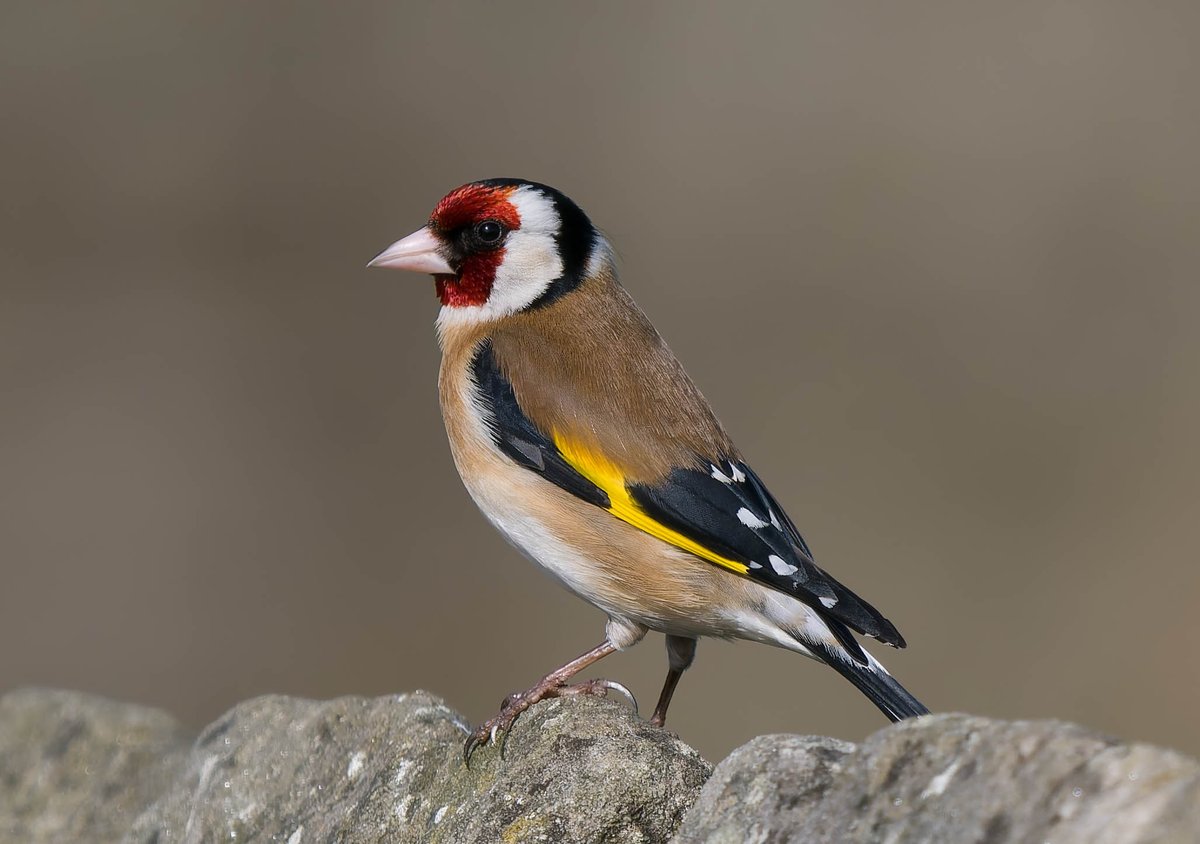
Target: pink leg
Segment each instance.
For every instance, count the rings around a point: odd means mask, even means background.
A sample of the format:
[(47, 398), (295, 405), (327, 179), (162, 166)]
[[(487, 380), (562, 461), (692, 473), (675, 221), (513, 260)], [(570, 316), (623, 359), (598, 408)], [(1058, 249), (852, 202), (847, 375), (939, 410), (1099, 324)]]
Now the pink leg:
[(467, 739), (464, 746), (464, 758), (468, 765), (473, 751), (479, 746), (495, 740), (497, 734), (502, 732), (505, 739), (519, 715), (536, 703), (549, 698), (578, 694), (605, 696), (609, 690), (616, 690), (627, 696), (636, 705), (632, 695), (625, 687), (612, 681), (597, 679), (574, 685), (565, 685), (569, 679), (592, 664), (616, 651), (617, 647), (606, 639), (601, 644), (546, 675), (531, 688), (523, 692), (510, 694), (502, 703), (498, 714), (475, 729)]

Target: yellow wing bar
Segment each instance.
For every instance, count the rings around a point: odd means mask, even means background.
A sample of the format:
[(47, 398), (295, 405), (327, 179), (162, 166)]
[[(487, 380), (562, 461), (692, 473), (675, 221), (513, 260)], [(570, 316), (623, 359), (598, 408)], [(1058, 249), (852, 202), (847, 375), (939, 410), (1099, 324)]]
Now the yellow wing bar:
[(553, 438), (556, 447), (566, 462), (589, 481), (601, 489), (608, 495), (610, 503), (608, 509), (613, 515), (640, 530), (665, 542), (739, 574), (746, 574), (749, 570), (747, 565), (715, 553), (697, 542), (656, 520), (642, 510), (630, 495), (621, 470), (604, 455), (577, 443), (573, 443), (555, 432)]

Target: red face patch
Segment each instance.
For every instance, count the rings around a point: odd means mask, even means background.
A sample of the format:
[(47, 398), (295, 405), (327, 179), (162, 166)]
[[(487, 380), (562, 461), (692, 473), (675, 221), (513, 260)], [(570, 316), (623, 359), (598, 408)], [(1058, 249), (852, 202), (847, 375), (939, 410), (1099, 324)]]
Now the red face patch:
[(441, 231), (451, 231), (465, 225), (474, 224), (492, 218), (511, 230), (520, 228), (520, 218), (515, 208), (507, 199), (515, 189), (511, 187), (498, 188), (475, 184), (468, 184), (453, 191), (440, 201), (431, 215), (430, 223)]
[(496, 272), (503, 258), (504, 249), (499, 249), (488, 253), (473, 255), (464, 260), (458, 275), (435, 275), (435, 284), (438, 297), (442, 304), (454, 307), (463, 307), (485, 304), (489, 298), (494, 282)]
[[(453, 191), (440, 201), (430, 217), (429, 225), (434, 231), (448, 234), (465, 226), (472, 226), (486, 220), (495, 220), (510, 231), (520, 229), (520, 216), (508, 198), (515, 188), (468, 184)], [(481, 305), (488, 301), (497, 273), (506, 251), (502, 248), (472, 252), (463, 258), (457, 276), (441, 275), (436, 277), (436, 292), (443, 305), (458, 307)]]

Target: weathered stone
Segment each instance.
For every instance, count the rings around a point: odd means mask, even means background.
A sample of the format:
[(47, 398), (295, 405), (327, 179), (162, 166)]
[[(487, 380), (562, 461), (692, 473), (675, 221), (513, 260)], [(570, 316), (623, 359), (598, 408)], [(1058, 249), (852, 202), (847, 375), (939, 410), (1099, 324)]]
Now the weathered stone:
[(664, 842), (678, 829), (675, 844), (766, 842), (1054, 842), (1058, 844), (1200, 841), (1200, 764), (1170, 751), (1119, 742), (1067, 723), (1005, 722), (958, 715), (933, 716), (888, 727), (858, 745), (820, 737), (764, 736), (737, 750), (712, 772), (699, 755), (671, 735), (649, 726), (616, 702), (567, 698), (537, 705), (517, 722), (503, 757), (495, 746), (478, 751), (469, 770), (461, 761), (464, 721), (441, 701), (423, 692), (376, 699), (349, 698), (320, 702), (270, 696), (240, 704), (191, 741), (170, 718), (157, 712), (72, 693), (26, 690), (0, 697), (0, 842), (124, 841), (130, 844), (225, 841), (330, 842)]
[(760, 736), (738, 749), (717, 766), (687, 817), (674, 844), (743, 844), (747, 842), (785, 841), (807, 841), (810, 831), (805, 822), (812, 809), (834, 786), (843, 771), (843, 759), (855, 751), (855, 744), (830, 738), (787, 735)]
[(1180, 842), (1200, 840), (1200, 764), (1173, 752), (1139, 744), (1125, 745), (1073, 725), (1055, 722), (1005, 722), (958, 715), (939, 715), (893, 725), (873, 735), (857, 748), (831, 739), (772, 736), (753, 740), (719, 765), (679, 831), (677, 844), (700, 842), (964, 842), (1090, 842)]
[(119, 841), (137, 817), (170, 783), (172, 775), (183, 766), (190, 740), (170, 717), (156, 710), (120, 704), (90, 695), (27, 688), (0, 696), (0, 842), (52, 842)]
[(461, 760), (466, 723), (431, 694), (417, 693), (377, 699), (346, 698), (322, 703), (270, 696), (241, 704), (201, 734), (179, 784), (135, 823), (130, 842), (264, 840), (294, 843), (318, 842), (662, 842), (672, 834), (711, 768), (690, 748), (645, 724), (619, 705), (605, 701), (551, 701), (535, 707), (517, 722), (502, 758), (494, 747), (478, 751), (469, 770)]

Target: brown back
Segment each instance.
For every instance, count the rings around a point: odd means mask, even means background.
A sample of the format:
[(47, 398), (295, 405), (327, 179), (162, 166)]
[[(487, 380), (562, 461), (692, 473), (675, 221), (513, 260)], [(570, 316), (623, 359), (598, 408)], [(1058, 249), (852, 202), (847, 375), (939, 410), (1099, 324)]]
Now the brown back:
[(737, 456), (735, 448), (706, 401), (652, 325), (611, 273), (605, 270), (548, 307), (514, 315), (497, 323), (490, 332), (497, 364), (513, 386), (518, 402), (526, 415), (547, 434), (563, 436), (585, 448), (604, 454), (633, 482), (651, 482), (664, 477), (672, 468)]

